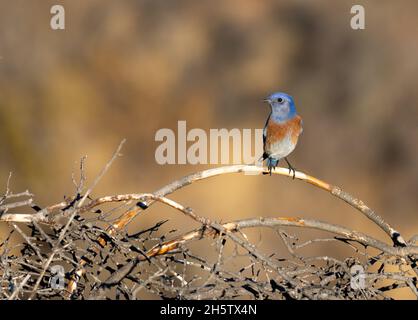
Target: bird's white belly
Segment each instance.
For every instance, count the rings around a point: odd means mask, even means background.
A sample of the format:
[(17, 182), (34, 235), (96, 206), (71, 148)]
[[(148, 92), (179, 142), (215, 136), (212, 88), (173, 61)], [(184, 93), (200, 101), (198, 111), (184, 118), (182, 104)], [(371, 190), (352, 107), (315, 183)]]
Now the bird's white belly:
[(280, 141), (273, 143), (270, 147), (269, 153), (271, 158), (281, 159), (287, 156), (294, 150), (296, 145), (292, 143), (291, 138), (289, 133), (285, 138)]

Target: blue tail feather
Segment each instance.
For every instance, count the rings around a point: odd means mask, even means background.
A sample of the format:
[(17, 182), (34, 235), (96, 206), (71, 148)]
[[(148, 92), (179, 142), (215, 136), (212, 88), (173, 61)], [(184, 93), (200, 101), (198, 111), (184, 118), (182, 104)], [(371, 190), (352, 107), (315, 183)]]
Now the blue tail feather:
[(269, 158), (271, 157), (267, 158), (267, 163), (266, 161), (267, 167), (271, 168), (269, 167), (276, 167), (278, 165), (279, 161), (279, 159)]

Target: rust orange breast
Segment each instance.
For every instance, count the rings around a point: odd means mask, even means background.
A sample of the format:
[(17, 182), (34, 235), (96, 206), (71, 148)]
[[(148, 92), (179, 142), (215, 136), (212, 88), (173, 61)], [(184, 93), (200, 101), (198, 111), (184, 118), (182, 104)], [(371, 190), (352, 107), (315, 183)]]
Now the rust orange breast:
[(291, 139), (292, 143), (296, 144), (299, 136), (302, 131), (302, 118), (297, 114), (294, 118), (283, 123), (277, 123), (271, 120), (270, 121), (267, 128), (266, 143), (269, 144), (273, 144), (284, 139), (289, 135)]

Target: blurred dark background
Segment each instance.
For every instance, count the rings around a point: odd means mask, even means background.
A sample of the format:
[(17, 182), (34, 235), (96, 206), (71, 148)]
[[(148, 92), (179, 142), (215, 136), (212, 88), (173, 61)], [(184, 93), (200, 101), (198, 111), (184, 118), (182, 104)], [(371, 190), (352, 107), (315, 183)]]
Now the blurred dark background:
[[(80, 157), (87, 154), (88, 179), (91, 183), (123, 137), (128, 139), (123, 154), (92, 195), (149, 192), (186, 174), (214, 166), (171, 165), (161, 166), (155, 162), (154, 151), (160, 143), (154, 141), (155, 132), (161, 128), (177, 129), (177, 120), (187, 120), (187, 128), (262, 128), (270, 109), (260, 101), (273, 91), (284, 91), (294, 96), (299, 113), (304, 118), (304, 132), (296, 149), (290, 158), (296, 168), (336, 185), (361, 198), (408, 238), (417, 233), (418, 221), (418, 120), (418, 2), (414, 1), (227, 1), (97, 0), (45, 1), (0, 1), (0, 181), (5, 187), (9, 171), (13, 172), (12, 191), (28, 189), (36, 195), (37, 203), (42, 206), (53, 204), (74, 193), (70, 174), (77, 171)], [(356, 211), (322, 191), (301, 182), (279, 177), (235, 175), (211, 179), (181, 190), (172, 197), (207, 217), (221, 221), (258, 216), (300, 216), (320, 219), (358, 229), (387, 241), (385, 235)], [(134, 228), (163, 217), (171, 218), (173, 224), (184, 225), (187, 219), (160, 206), (137, 220)], [(55, 4), (63, 4), (66, 11), (66, 31), (53, 31), (50, 27), (50, 7)], [(357, 31), (350, 29), (350, 7), (361, 3), (366, 9), (366, 29)], [(275, 247), (266, 237), (265, 244), (270, 251)]]

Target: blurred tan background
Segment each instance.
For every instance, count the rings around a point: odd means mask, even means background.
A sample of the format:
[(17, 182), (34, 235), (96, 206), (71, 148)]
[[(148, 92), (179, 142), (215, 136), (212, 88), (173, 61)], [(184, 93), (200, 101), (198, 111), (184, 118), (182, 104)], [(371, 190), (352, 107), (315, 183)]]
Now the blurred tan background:
[[(298, 111), (304, 120), (304, 131), (296, 151), (289, 157), (296, 168), (336, 185), (361, 198), (408, 238), (418, 232), (418, 89), (418, 1), (404, 1), (195, 1), (127, 0), (11, 1), (0, 0), (0, 183), (6, 184), (8, 173), (13, 171), (12, 188), (15, 192), (28, 189), (34, 193), (40, 206), (56, 203), (66, 196), (74, 195), (70, 172), (77, 171), (80, 157), (87, 154), (87, 173), (91, 183), (123, 137), (128, 139), (122, 155), (92, 195), (149, 192), (183, 175), (214, 166), (171, 165), (161, 166), (155, 163), (154, 152), (159, 143), (154, 141), (155, 132), (161, 128), (177, 129), (177, 120), (187, 120), (187, 128), (262, 128), (270, 109), (260, 101), (273, 91), (284, 91), (294, 96)], [(234, 175), (204, 181), (175, 193), (172, 198), (194, 208), (199, 214), (221, 221), (258, 216), (300, 216), (320, 219), (358, 229), (387, 241), (384, 234), (356, 211), (322, 191), (306, 184), (280, 177)], [(157, 205), (136, 221), (134, 228), (148, 225), (162, 217), (172, 218), (171, 226), (192, 226), (186, 218)], [(66, 31), (50, 30), (50, 9), (53, 4), (63, 4), (66, 11)], [(366, 8), (366, 30), (355, 31), (350, 28), (350, 7), (360, 3)], [(275, 246), (266, 234), (264, 242), (270, 252)], [(314, 253), (324, 253), (320, 247), (313, 247)]]

